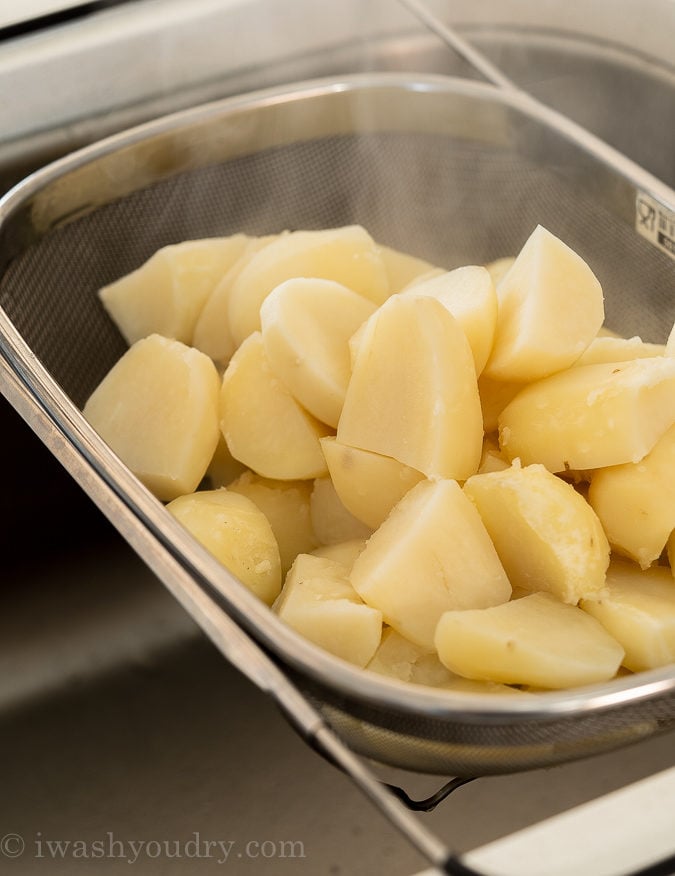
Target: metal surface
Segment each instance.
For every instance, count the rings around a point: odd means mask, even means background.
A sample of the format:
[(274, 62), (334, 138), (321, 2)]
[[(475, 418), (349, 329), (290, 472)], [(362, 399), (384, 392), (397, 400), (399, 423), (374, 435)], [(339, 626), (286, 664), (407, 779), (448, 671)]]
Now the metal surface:
[(672, 262), (634, 233), (636, 193), (647, 190), (667, 202), (668, 190), (648, 174), (586, 135), (580, 139), (561, 119), (520, 96), (475, 83), (438, 77), (382, 75), (304, 84), (219, 103), (169, 117), (90, 148), (39, 173), (8, 195), (0, 208), (5, 271), (0, 288), (3, 356), (50, 420), (80, 472), (81, 484), (180, 600), (186, 595), (185, 581), (191, 578), (219, 594), (231, 615), (284, 665), (295, 681), (355, 749), (378, 760), (418, 770), (469, 775), (512, 771), (586, 756), (665, 731), (675, 725), (675, 676), (672, 667), (577, 691), (505, 698), (414, 689), (355, 670), (297, 637), (201, 549), (127, 471), (82, 418), (78, 408), (123, 349), (123, 342), (100, 309), (94, 291), (171, 240), (242, 230), (260, 234), (281, 227), (318, 227), (361, 221), (382, 242), (411, 250), (439, 264), (478, 263), (515, 250), (538, 221), (558, 233), (591, 262), (604, 285), (610, 326), (660, 342), (673, 320)]

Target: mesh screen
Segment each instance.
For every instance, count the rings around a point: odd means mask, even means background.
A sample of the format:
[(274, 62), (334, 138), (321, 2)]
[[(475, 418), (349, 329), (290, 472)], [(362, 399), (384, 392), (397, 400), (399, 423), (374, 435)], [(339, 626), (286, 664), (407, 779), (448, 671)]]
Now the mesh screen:
[[(537, 224), (542, 224), (580, 253), (592, 267), (605, 289), (607, 325), (624, 334), (640, 334), (646, 340), (663, 342), (675, 316), (672, 263), (615, 216), (610, 204), (580, 188), (573, 169), (530, 159), (506, 146), (467, 142), (436, 134), (382, 133), (337, 136), (275, 148), (176, 176), (115, 201), (48, 233), (16, 258), (0, 281), (0, 303), (32, 350), (79, 407), (124, 350), (126, 345), (98, 302), (96, 290), (139, 265), (159, 247), (184, 240), (232, 233), (267, 234), (287, 229), (318, 228), (360, 223), (380, 242), (417, 255), (448, 269), (515, 254)], [(674, 726), (674, 698), (604, 715), (512, 725), (451, 723), (441, 717), (396, 715), (360, 702), (332, 697), (325, 689), (318, 700), (356, 748), (379, 759), (437, 772), (498, 772), (577, 756)]]

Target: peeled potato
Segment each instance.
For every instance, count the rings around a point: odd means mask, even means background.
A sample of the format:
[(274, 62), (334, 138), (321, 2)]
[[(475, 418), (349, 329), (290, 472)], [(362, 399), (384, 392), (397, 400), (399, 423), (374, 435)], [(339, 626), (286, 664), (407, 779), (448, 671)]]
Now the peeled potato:
[(581, 356), (574, 364), (576, 366), (633, 360), (639, 358), (649, 358), (666, 354), (666, 345), (643, 342), (639, 336), (628, 338), (615, 337), (606, 335), (599, 335), (590, 344)]
[(318, 557), (329, 559), (344, 565), (349, 572), (350, 572), (354, 562), (365, 546), (367, 538), (355, 538), (331, 544), (321, 545), (313, 550), (311, 554)]
[(201, 491), (178, 497), (168, 504), (167, 508), (180, 523), (235, 576), (267, 604), (271, 605), (280, 592), (281, 576), (279, 553), (277, 543), (268, 520), (259, 508), (248, 497), (220, 488), (216, 490)]
[(301, 553), (307, 553), (317, 546), (318, 540), (313, 529), (310, 512), (311, 481), (281, 481), (264, 478), (250, 471), (245, 471), (235, 480), (228, 485), (229, 490), (246, 496), (254, 502), (266, 516), (272, 528), (279, 548), (282, 574), (286, 574), (296, 556)]
[(423, 648), (404, 638), (392, 628), (386, 628), (382, 634), (380, 645), (366, 668), (380, 675), (411, 683), (437, 687), (447, 685), (455, 678), (441, 663), (436, 653)]
[(386, 271), (377, 246), (370, 235), (361, 226), (353, 225), (339, 228), (313, 231), (295, 231), (281, 237), (256, 254), (238, 275), (229, 292), (228, 319), (235, 345), (241, 344), (251, 333), (260, 329), (260, 306), (269, 293), (282, 282), (299, 277), (328, 279), (339, 283), (379, 305), (389, 294)]
[(437, 272), (442, 272), (441, 268), (436, 267), (427, 261), (410, 254), (379, 244), (379, 251), (386, 273), (390, 294), (395, 294), (422, 277)]
[(473, 359), (468, 342), (458, 323), (443, 305), (431, 298), (399, 295), (388, 299), (365, 324), (337, 431), (337, 438), (341, 443), (388, 456), (431, 477), (464, 479), (476, 471), (480, 460), (483, 432), (481, 411)]
[(235, 351), (236, 347), (229, 325), (229, 294), (236, 278), (257, 252), (282, 235), (268, 235), (256, 238), (249, 238), (242, 252), (226, 273), (221, 278), (207, 298), (195, 325), (192, 337), (192, 345), (208, 355), (219, 365), (226, 365)]
[(243, 234), (236, 234), (229, 237), (186, 241), (161, 248), (137, 269), (101, 289), (99, 295), (105, 309), (113, 319), (129, 345), (151, 334), (159, 334), (191, 345), (194, 328), (202, 308), (213, 289), (244, 250), (249, 238)]
[(646, 568), (659, 559), (675, 526), (675, 424), (657, 442), (649, 453), (639, 463), (631, 463), (599, 469), (593, 473), (587, 499), (598, 516), (613, 548)]
[(83, 409), (84, 416), (128, 467), (160, 500), (167, 501), (196, 489), (205, 474), (218, 442), (218, 398), (220, 380), (213, 362), (202, 353), (179, 342), (156, 335), (152, 335), (133, 344), (107, 374), (88, 399)]
[(583, 470), (640, 461), (675, 421), (675, 360), (663, 356), (629, 361), (575, 367), (528, 385), (517, 394), (499, 416), (500, 446), (510, 459), (519, 458), (525, 465), (539, 461), (554, 473), (571, 469)]
[(492, 543), (474, 506), (454, 480), (425, 480), (414, 486), (395, 507), (382, 525), (375, 531), (354, 563), (350, 578), (353, 586), (366, 603), (381, 610), (385, 621), (407, 639), (431, 652), (434, 645), (434, 630), (439, 619), (445, 610), (485, 607), (507, 601), (511, 594), (511, 587)]
[(535, 593), (485, 610), (448, 611), (440, 618), (435, 635), (435, 642), (440, 661), (451, 671), (471, 679), (532, 686), (549, 689), (573, 687), (609, 680), (614, 677), (624, 657), (624, 650), (614, 637), (608, 634), (601, 624), (580, 608), (563, 603), (548, 593)]
[(581, 605), (583, 609), (599, 621), (615, 639), (619, 641), (625, 650), (623, 665), (633, 671), (652, 669), (675, 662), (675, 584), (668, 568), (656, 566), (644, 571), (629, 561), (613, 559), (607, 574), (608, 592), (600, 598), (584, 600)]
[(610, 550), (599, 519), (583, 497), (573, 487), (537, 463), (526, 467), (513, 466), (501, 471), (475, 475), (466, 481), (463, 490), (474, 503), (492, 540), (512, 586), (532, 591), (548, 591), (565, 603), (576, 604), (581, 598), (595, 594), (603, 589)]
[(319, 541), (323, 544), (335, 544), (350, 540), (367, 538), (371, 533), (371, 528), (357, 518), (345, 507), (337, 493), (330, 477), (315, 478), (310, 499), (310, 513), (313, 529)]
[(298, 401), (316, 418), (333, 427), (337, 426), (351, 372), (348, 341), (355, 331), (375, 311), (375, 305), (369, 300), (334, 281), (310, 278), (295, 278), (279, 284), (266, 298), (260, 309), (263, 345), (270, 365)]
[(526, 382), (539, 379), (568, 367), (579, 357), (597, 334), (604, 320), (603, 293), (599, 282), (586, 262), (562, 241), (541, 226), (537, 226), (518, 254), (512, 266), (497, 284), (498, 314), (494, 345), (484, 370), (488, 377), (505, 381)]
[(260, 332), (255, 332), (239, 347), (224, 373), (220, 395), (220, 426), (230, 451), (234, 457), (258, 474), (272, 479), (287, 480), (309, 479), (326, 474), (326, 466), (319, 440), (330, 430), (302, 408), (279, 378), (271, 369), (266, 357)]
[(372, 529), (376, 529), (384, 520), (394, 506), (410, 488), (424, 478), (423, 474), (390, 457), (342, 444), (333, 435), (321, 439), (321, 444), (328, 468), (329, 474), (336, 492), (344, 506), (359, 520)]
[(382, 631), (382, 618), (380, 612), (364, 604), (343, 575), (338, 563), (332, 569), (328, 561), (324, 561), (323, 569), (318, 563), (308, 564), (304, 555), (299, 555), (297, 562), (303, 567), (302, 571), (292, 567), (279, 597), (274, 604), (274, 609), (281, 619), (303, 636), (336, 656), (360, 667), (365, 666), (371, 659), (379, 644)]
[(487, 269), (481, 266), (465, 266), (419, 282), (403, 291), (403, 295), (426, 296), (433, 297), (445, 306), (458, 322), (467, 337), (473, 355), (477, 376), (483, 370), (493, 345), (497, 316), (497, 298), (493, 281)]

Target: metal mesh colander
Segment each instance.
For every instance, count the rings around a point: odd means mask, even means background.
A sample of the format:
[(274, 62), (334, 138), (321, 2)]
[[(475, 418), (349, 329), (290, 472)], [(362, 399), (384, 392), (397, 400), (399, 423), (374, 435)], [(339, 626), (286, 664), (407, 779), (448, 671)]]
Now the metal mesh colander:
[[(620, 332), (663, 343), (675, 316), (674, 261), (636, 231), (636, 199), (645, 194), (669, 215), (671, 191), (594, 140), (573, 136), (563, 121), (519, 96), (460, 79), (382, 74), (306, 84), (225, 101), (165, 118), (86, 149), (35, 174), (6, 196), (0, 208), (0, 337), (4, 366), (3, 390), (123, 534), (211, 634), (217, 623), (201, 615), (200, 593), (209, 593), (266, 652), (355, 750), (381, 761), (416, 770), (467, 775), (507, 772), (586, 756), (675, 728), (675, 666), (582, 690), (518, 697), (500, 697), (419, 689), (358, 671), (303, 641), (288, 629), (196, 544), (118, 461), (79, 414), (84, 401), (126, 346), (99, 304), (97, 289), (136, 267), (164, 244), (243, 231), (253, 234), (360, 223), (379, 241), (450, 268), (516, 253), (537, 224), (543, 224), (586, 258), (604, 287), (608, 325)], [(275, 692), (264, 673), (255, 682)]]

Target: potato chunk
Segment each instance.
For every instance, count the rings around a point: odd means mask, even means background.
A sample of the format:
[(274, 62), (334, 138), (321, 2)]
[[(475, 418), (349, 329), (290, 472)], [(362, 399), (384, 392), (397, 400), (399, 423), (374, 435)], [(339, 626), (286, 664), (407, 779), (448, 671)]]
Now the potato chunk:
[(392, 628), (386, 628), (383, 633), (380, 644), (372, 659), (367, 665), (368, 670), (384, 676), (415, 684), (420, 684), (437, 687), (448, 685), (455, 677), (440, 661), (436, 653), (423, 648), (404, 638)]
[(659, 559), (675, 526), (675, 424), (657, 442), (649, 453), (639, 462), (604, 468), (593, 473), (587, 499), (598, 516), (613, 548), (646, 568)]
[(378, 247), (365, 229), (357, 225), (324, 230), (300, 230), (283, 235), (255, 255), (239, 274), (229, 291), (228, 320), (235, 346), (241, 344), (252, 332), (260, 329), (260, 306), (269, 293), (282, 282), (298, 277), (327, 279), (337, 282), (377, 304), (382, 303), (389, 294), (387, 275)]
[(431, 477), (464, 479), (476, 471), (480, 460), (483, 432), (481, 411), (473, 359), (468, 342), (458, 323), (443, 305), (431, 298), (399, 295), (391, 298), (365, 323), (337, 431), (337, 437), (341, 443), (389, 456)]
[(302, 408), (279, 378), (271, 369), (264, 351), (261, 333), (256, 331), (239, 347), (224, 373), (220, 395), (220, 427), (232, 455), (258, 474), (268, 478), (284, 480), (309, 479), (326, 474), (326, 466), (319, 439), (331, 431)]
[(348, 341), (361, 324), (375, 311), (375, 305), (369, 300), (334, 281), (310, 278), (296, 278), (280, 283), (266, 298), (260, 308), (263, 345), (272, 368), (283, 381), (296, 399), (316, 418), (333, 427), (337, 426), (351, 372), (351, 366)]
[(229, 325), (229, 294), (235, 280), (255, 254), (281, 235), (268, 235), (255, 238), (249, 238), (243, 251), (219, 281), (208, 297), (200, 313), (195, 325), (192, 338), (192, 345), (208, 355), (219, 365), (225, 366), (235, 351), (236, 347)]
[(161, 248), (137, 269), (101, 289), (99, 295), (101, 302), (122, 333), (128, 344), (154, 333), (188, 344), (192, 343), (193, 331), (201, 310), (212, 291), (246, 247), (249, 238), (243, 234), (236, 234), (229, 237), (186, 241)]
[(344, 505), (356, 518), (372, 529), (376, 528), (382, 523), (396, 503), (417, 483), (424, 478), (423, 474), (390, 457), (342, 444), (335, 437), (330, 436), (320, 439), (330, 476), (337, 494)]
[(155, 334), (134, 343), (106, 375), (87, 401), (83, 410), (84, 416), (134, 474), (161, 500), (167, 501), (196, 489), (205, 473), (218, 443), (218, 398), (220, 379), (212, 361), (202, 353), (179, 342)]
[(304, 555), (300, 555), (296, 561), (302, 569), (291, 568), (281, 593), (274, 605), (274, 609), (281, 619), (303, 636), (336, 656), (360, 667), (364, 667), (371, 659), (380, 642), (382, 631), (382, 617), (380, 612), (364, 604), (342, 573), (341, 565), (324, 561), (322, 566), (316, 563), (308, 565)]
[(365, 539), (372, 533), (371, 528), (357, 518), (345, 507), (335, 489), (330, 477), (322, 477), (314, 480), (310, 500), (310, 516), (315, 534), (320, 542), (325, 545), (339, 543), (355, 539)]
[(182, 525), (234, 575), (264, 602), (271, 605), (280, 592), (281, 576), (279, 553), (277, 543), (268, 520), (259, 508), (245, 496), (220, 488), (216, 490), (201, 491), (175, 498), (166, 507)]
[(425, 480), (414, 486), (395, 507), (385, 521), (370, 538), (354, 564), (350, 578), (354, 587), (366, 603), (381, 610), (385, 621), (407, 639), (428, 650), (433, 650), (435, 626), (443, 612), (450, 609), (482, 608), (509, 600), (511, 587), (494, 547), (474, 506), (454, 480)]
[(254, 502), (265, 515), (271, 526), (279, 548), (282, 575), (285, 575), (298, 554), (308, 552), (317, 546), (318, 540), (313, 529), (310, 513), (310, 501), (312, 482), (299, 480), (283, 481), (264, 478), (250, 471), (246, 471), (227, 486), (229, 490), (246, 496)]
[(664, 357), (653, 357), (618, 363), (609, 363), (576, 367), (528, 385), (517, 394), (499, 416), (500, 445), (510, 459), (520, 458), (524, 465), (540, 461), (552, 472), (563, 472), (569, 469), (583, 470), (640, 461), (675, 421), (675, 360)]
[(505, 381), (530, 382), (569, 367), (584, 351), (596, 335), (604, 320), (603, 293), (599, 282), (586, 262), (574, 251), (542, 226), (537, 226), (518, 254), (512, 266), (497, 284), (498, 314), (494, 346), (484, 371), (488, 377)]
[(548, 591), (571, 605), (602, 590), (609, 561), (609, 544), (596, 514), (574, 487), (551, 473), (542, 465), (534, 464), (526, 467), (514, 466), (504, 470), (475, 475), (465, 482), (464, 491), (475, 504), (513, 586), (531, 591)]
[(441, 618), (436, 629), (435, 642), (440, 660), (449, 670), (472, 679), (555, 689), (573, 687), (610, 680), (616, 673), (624, 657), (624, 649), (599, 623), (580, 608), (563, 603), (548, 593), (535, 593), (485, 610), (447, 611)]
[(365, 547), (367, 539), (363, 538), (356, 538), (331, 544), (321, 545), (310, 552), (314, 556), (330, 559), (344, 565), (349, 573), (357, 557)]
[(497, 319), (497, 298), (493, 281), (487, 269), (481, 266), (464, 266), (434, 277), (416, 283), (411, 287), (403, 291), (403, 295), (426, 296), (433, 297), (445, 306), (456, 319), (467, 338), (473, 355), (477, 376), (481, 373), (486, 363), (493, 344)]
[(591, 343), (578, 360), (573, 364), (576, 366), (633, 360), (639, 358), (650, 358), (665, 355), (666, 349), (665, 345), (644, 342), (640, 337), (636, 336), (629, 338), (615, 337), (604, 335), (599, 335)]
[(645, 570), (626, 560), (613, 559), (607, 574), (608, 592), (600, 598), (583, 600), (581, 607), (600, 622), (614, 638), (618, 640), (625, 650), (624, 666), (633, 671), (652, 669), (675, 662), (675, 584), (668, 568), (656, 566)]

